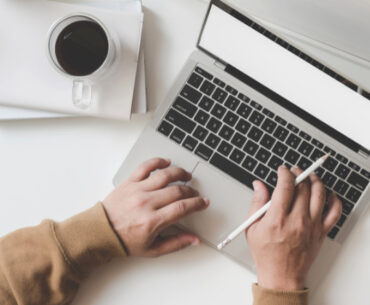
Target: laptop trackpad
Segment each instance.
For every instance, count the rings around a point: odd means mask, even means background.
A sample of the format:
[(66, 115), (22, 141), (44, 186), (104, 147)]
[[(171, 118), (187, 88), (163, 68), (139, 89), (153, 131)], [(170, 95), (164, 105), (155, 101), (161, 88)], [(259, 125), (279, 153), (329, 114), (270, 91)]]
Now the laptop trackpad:
[[(202, 196), (210, 199), (210, 205), (207, 210), (192, 215), (184, 219), (180, 224), (197, 234), (204, 240), (214, 246), (215, 246), (234, 229), (246, 219), (252, 198), (253, 194), (252, 190), (237, 182), (232, 178), (205, 164), (199, 163), (193, 172), (193, 180), (187, 184), (199, 191)], [(252, 261), (247, 246), (244, 234), (241, 234), (238, 238), (225, 248), (225, 252), (242, 263), (251, 266)]]

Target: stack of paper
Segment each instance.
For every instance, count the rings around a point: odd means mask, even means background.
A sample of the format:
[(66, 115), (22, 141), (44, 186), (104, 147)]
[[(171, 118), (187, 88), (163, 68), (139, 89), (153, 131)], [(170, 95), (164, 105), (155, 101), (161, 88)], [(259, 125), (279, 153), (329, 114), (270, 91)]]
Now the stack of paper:
[[(38, 0), (28, 1), (19, 0), (0, 2), (0, 18), (13, 30), (3, 36), (4, 42), (0, 51), (2, 68), (0, 72), (0, 120), (53, 117), (73, 115), (82, 116), (87, 115), (125, 120), (130, 118), (131, 113), (146, 113), (146, 102), (144, 60), (142, 52), (140, 52), (143, 17), (141, 2), (136, 0), (86, 1), (81, 0), (78, 5), (71, 1), (67, 3), (57, 3), (53, 1)], [(80, 110), (72, 105), (71, 96), (72, 80), (58, 74), (48, 61), (46, 53), (47, 33), (52, 23), (56, 20), (69, 14), (82, 12), (94, 15), (107, 26), (109, 31), (119, 39), (119, 49), (120, 55), (116, 63), (116, 71), (93, 86), (95, 98), (93, 106), (87, 110)]]

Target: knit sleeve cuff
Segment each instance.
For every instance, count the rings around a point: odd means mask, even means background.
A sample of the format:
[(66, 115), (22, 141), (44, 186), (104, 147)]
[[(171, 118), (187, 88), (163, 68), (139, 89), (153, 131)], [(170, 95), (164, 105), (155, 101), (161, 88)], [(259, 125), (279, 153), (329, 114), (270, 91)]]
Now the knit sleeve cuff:
[(87, 275), (92, 269), (109, 261), (114, 258), (127, 256), (124, 246), (112, 227), (106, 214), (102, 204), (98, 203), (93, 207), (77, 215), (62, 222), (57, 223), (53, 222), (52, 227), (53, 233), (59, 248), (62, 253), (64, 258), (79, 275)]
[(257, 284), (253, 284), (252, 288), (254, 300), (254, 305), (308, 305), (309, 291), (308, 289), (303, 290), (291, 291), (283, 291), (267, 289), (261, 287)]

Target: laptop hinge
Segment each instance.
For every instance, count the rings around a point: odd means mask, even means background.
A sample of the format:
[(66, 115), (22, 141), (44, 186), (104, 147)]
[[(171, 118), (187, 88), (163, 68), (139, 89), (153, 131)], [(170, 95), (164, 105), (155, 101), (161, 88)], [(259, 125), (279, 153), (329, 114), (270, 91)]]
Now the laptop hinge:
[(223, 70), (225, 70), (227, 66), (227, 64), (225, 62), (218, 58), (216, 58), (214, 64), (214, 65)]
[(363, 157), (367, 159), (368, 158), (370, 157), (370, 152), (367, 150), (363, 148), (359, 149), (358, 153)]

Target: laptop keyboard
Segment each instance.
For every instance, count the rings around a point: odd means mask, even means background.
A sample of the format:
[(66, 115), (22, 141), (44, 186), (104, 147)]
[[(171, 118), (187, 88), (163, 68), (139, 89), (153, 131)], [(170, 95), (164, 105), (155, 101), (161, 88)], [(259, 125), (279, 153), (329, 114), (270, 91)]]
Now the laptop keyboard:
[(200, 67), (196, 67), (158, 127), (158, 131), (240, 182), (251, 188), (254, 180), (264, 181), (271, 194), (277, 182), (277, 170), (280, 165), (284, 164), (289, 168), (295, 164), (304, 170), (320, 157), (327, 153), (332, 154), (324, 165), (316, 170), (316, 174), (322, 179), (328, 195), (333, 190), (343, 202), (343, 212), (339, 221), (327, 236), (333, 240), (338, 233), (368, 185), (370, 177), (370, 173), (353, 162), (322, 143), (294, 125), (248, 97), (214, 76)]

